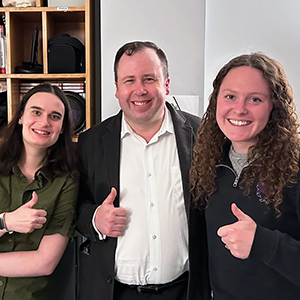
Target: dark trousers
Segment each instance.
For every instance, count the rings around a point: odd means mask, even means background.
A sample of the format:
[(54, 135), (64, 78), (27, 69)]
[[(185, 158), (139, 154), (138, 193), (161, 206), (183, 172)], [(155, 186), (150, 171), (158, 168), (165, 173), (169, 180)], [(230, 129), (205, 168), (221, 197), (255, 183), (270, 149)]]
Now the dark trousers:
[[(114, 300), (187, 300), (188, 273), (187, 272), (181, 276), (177, 279), (172, 282), (167, 284), (157, 285), (151, 285), (140, 288), (140, 286), (134, 286), (123, 284), (115, 280), (114, 289)], [(158, 290), (154, 289), (158, 286)], [(150, 287), (149, 289), (146, 287)]]

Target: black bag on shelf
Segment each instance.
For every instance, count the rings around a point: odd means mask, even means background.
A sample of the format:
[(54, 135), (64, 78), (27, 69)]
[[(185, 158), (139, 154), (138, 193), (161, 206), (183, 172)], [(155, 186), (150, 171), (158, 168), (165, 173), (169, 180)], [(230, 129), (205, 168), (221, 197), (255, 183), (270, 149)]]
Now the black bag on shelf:
[(60, 36), (54, 36), (49, 39), (48, 44), (48, 73), (85, 73), (85, 48), (83, 44), (76, 38), (72, 37), (68, 34), (63, 34)]

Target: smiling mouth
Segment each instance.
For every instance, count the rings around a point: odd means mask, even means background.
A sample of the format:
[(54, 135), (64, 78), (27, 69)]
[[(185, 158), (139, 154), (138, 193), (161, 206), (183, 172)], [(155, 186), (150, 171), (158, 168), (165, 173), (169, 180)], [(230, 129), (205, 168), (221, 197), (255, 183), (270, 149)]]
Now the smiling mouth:
[(150, 100), (146, 101), (132, 101), (133, 104), (139, 106), (144, 106), (150, 102)]
[(34, 129), (32, 129), (34, 132), (42, 135), (48, 135), (51, 133), (44, 131)]
[(245, 126), (250, 124), (252, 122), (248, 121), (244, 121), (229, 119), (229, 122), (234, 125), (239, 126)]

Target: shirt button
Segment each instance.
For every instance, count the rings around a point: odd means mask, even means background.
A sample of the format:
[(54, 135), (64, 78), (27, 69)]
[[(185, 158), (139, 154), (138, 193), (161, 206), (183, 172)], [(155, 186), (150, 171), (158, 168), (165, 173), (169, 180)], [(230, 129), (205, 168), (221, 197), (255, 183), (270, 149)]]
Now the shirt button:
[(108, 283), (112, 283), (112, 281), (113, 281), (111, 276), (108, 276), (107, 281)]
[(152, 203), (151, 201), (150, 206), (153, 207), (154, 205), (153, 201)]
[(148, 177), (151, 177), (152, 174), (149, 172), (148, 173)]
[(12, 239), (8, 239), (8, 242), (12, 242)]
[(153, 271), (155, 271), (156, 273), (157, 269), (156, 266), (155, 268), (154, 266)]
[(4, 285), (3, 284), (3, 281), (0, 281), (0, 286)]
[(153, 235), (153, 239), (156, 239), (158, 237), (155, 235)]

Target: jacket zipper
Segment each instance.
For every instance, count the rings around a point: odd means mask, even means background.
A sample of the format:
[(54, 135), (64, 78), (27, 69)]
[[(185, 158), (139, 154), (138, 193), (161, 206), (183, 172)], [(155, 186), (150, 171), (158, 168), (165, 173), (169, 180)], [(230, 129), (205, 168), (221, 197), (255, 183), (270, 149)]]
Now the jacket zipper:
[(234, 170), (235, 169), (233, 169), (227, 165), (223, 164), (219, 164), (215, 166), (218, 167), (224, 167), (230, 170), (234, 174), (235, 178), (234, 182), (233, 183), (233, 187), (237, 188), (236, 187), (238, 186), (238, 182), (240, 177)]

